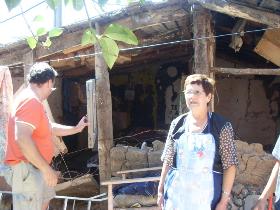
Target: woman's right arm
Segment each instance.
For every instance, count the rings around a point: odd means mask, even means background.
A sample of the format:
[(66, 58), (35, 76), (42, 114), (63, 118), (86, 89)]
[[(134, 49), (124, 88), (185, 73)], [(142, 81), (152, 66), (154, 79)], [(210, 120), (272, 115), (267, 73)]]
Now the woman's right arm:
[(175, 125), (174, 121), (173, 121), (170, 126), (165, 145), (161, 159), (163, 161), (163, 165), (160, 179), (158, 189), (158, 196), (157, 203), (163, 210), (163, 200), (164, 184), (166, 176), (170, 168), (173, 164), (174, 155), (175, 155), (174, 139), (172, 138), (172, 134), (175, 127)]
[(158, 198), (157, 202), (158, 206), (161, 206), (159, 207), (163, 208), (163, 196), (164, 184), (166, 176), (170, 168), (170, 166), (169, 166), (165, 163), (163, 163), (163, 165), (160, 179), (158, 189)]

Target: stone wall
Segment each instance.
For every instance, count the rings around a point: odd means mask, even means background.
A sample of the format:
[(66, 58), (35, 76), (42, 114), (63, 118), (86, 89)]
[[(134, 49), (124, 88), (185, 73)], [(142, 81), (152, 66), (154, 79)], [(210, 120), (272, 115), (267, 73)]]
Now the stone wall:
[(127, 170), (143, 168), (161, 166), (161, 162), (160, 157), (161, 156), (164, 145), (165, 144), (160, 141), (157, 140), (153, 142), (153, 148), (149, 147), (145, 147), (141, 149), (136, 147), (117, 145), (118, 146), (112, 148), (111, 151), (111, 168), (113, 176), (120, 176), (115, 172), (123, 170)]

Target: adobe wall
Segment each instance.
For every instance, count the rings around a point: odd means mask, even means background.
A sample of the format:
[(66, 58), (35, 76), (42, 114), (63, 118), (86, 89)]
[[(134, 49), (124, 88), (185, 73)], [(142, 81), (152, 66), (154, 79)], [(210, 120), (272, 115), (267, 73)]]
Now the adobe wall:
[[(266, 149), (271, 150), (273, 145), (275, 142), (279, 132), (279, 121), (280, 93), (279, 95), (280, 78), (275, 76), (235, 76), (222, 74), (224, 75), (216, 75), (218, 97), (215, 93), (215, 111), (227, 117), (232, 122), (238, 137), (249, 143), (260, 143), (264, 145)], [(230, 63), (221, 59), (217, 59), (218, 65), (225, 67), (242, 67), (247, 66), (244, 64)]]

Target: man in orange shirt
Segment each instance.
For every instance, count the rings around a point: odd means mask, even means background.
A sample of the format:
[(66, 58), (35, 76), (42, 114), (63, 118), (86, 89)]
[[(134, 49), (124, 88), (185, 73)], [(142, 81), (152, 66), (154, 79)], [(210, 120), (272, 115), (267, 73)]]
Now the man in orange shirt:
[(9, 181), (12, 187), (13, 195), (13, 210), (46, 210), (49, 202), (55, 195), (54, 187), (57, 183), (59, 173), (50, 167), (50, 163), (54, 155), (54, 147), (52, 139), (52, 135), (61, 136), (71, 135), (82, 131), (87, 124), (84, 116), (76, 126), (66, 126), (50, 122), (42, 103), (51, 93), (55, 89), (54, 84), (57, 73), (53, 68), (46, 63), (36, 63), (31, 67), (28, 79), (29, 84), (27, 88), (21, 92), (14, 102), (14, 108), (9, 123), (8, 141), (5, 159), (5, 163), (11, 167), (11, 175)]

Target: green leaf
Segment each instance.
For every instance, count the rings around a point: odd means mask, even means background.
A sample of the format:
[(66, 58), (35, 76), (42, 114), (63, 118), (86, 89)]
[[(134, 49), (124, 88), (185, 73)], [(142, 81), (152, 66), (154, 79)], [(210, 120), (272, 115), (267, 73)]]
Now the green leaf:
[(38, 15), (34, 17), (33, 21), (36, 22), (41, 22), (45, 19), (44, 18), (42, 15)]
[(140, 0), (140, 4), (142, 5), (147, 1), (144, 0)]
[(61, 5), (62, 0), (46, 0), (46, 2), (50, 8), (54, 10), (57, 6)]
[(41, 43), (44, 45), (42, 46), (49, 48), (50, 47), (52, 43), (50, 39), (50, 37), (47, 37), (46, 41)]
[(99, 40), (99, 43), (102, 51), (103, 57), (106, 63), (110, 69), (112, 68), (114, 64), (118, 57), (119, 51), (119, 50), (118, 46), (115, 41), (109, 38), (105, 37), (101, 37)]
[(107, 0), (98, 0), (98, 4), (100, 7), (104, 7), (104, 5), (109, 1)]
[(83, 34), (81, 44), (84, 45), (91, 44), (95, 44), (96, 42), (96, 32), (92, 29), (88, 28), (90, 29), (85, 30)]
[(83, 0), (72, 0), (73, 6), (73, 8), (77, 11), (81, 10), (84, 6)]
[(9, 11), (10, 11), (14, 8), (20, 4), (21, 0), (5, 0), (6, 5)]
[(117, 41), (121, 41), (126, 43), (129, 44), (136, 45), (138, 44), (138, 40), (134, 33), (129, 29), (126, 27), (122, 26), (118, 24), (110, 24), (106, 29), (104, 33), (104, 35), (108, 37)]
[(45, 35), (47, 32), (47, 30), (45, 28), (41, 27), (42, 28), (38, 28), (36, 32), (36, 34), (38, 37), (41, 36)]
[(33, 37), (29, 37), (26, 39), (29, 46), (32, 50), (36, 47), (38, 41), (37, 40), (37, 39), (32, 36)]
[(71, 1), (72, 3), (72, 0), (71, 0), (64, 0), (64, 3), (66, 7)]
[(49, 31), (48, 35), (51, 39), (51, 37), (55, 37), (59, 36), (63, 33), (63, 29), (61, 28), (53, 28), (53, 29)]

